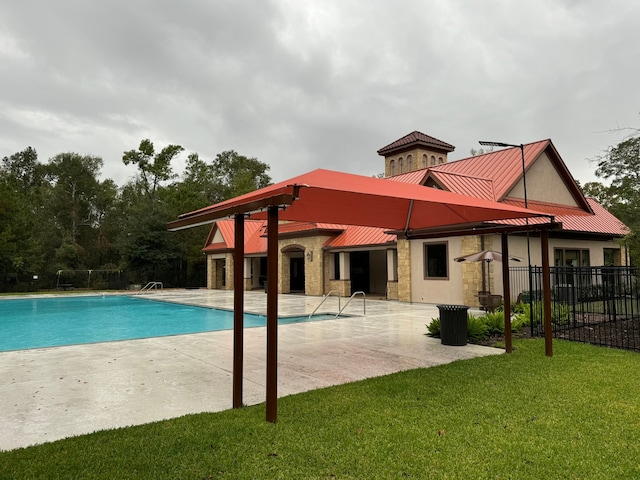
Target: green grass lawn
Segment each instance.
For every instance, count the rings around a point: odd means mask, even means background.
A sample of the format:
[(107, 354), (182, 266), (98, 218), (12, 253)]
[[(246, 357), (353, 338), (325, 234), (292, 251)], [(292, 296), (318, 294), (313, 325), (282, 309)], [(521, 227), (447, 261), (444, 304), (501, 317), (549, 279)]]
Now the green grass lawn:
[(555, 340), (553, 358), (545, 357), (543, 340), (517, 340), (513, 354), (479, 358), (426, 369), (420, 369), (283, 398), (279, 402), (278, 424), (265, 423), (264, 405), (213, 414), (202, 414), (131, 428), (101, 432), (24, 449), (0, 453), (0, 479), (104, 478), (109, 479), (143, 478), (156, 479), (276, 479), (408, 478), (467, 479), (533, 479), (640, 478), (640, 358), (639, 354)]

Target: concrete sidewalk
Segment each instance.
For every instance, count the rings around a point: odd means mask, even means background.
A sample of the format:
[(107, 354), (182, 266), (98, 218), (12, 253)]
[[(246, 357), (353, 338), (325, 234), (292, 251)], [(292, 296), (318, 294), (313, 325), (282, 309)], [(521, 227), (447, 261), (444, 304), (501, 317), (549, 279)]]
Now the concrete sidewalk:
[[(0, 450), (8, 450), (100, 430), (146, 423), (193, 413), (219, 411), (232, 408), (232, 331), (216, 332), (0, 353)], [(473, 345), (461, 347), (442, 346), (440, 341), (426, 336), (425, 324), (438, 315), (437, 307), (432, 305), (366, 300), (366, 316), (362, 316), (363, 302), (357, 298), (347, 310), (354, 317), (280, 325), (278, 336), (278, 397), (420, 367), (427, 367), (473, 357), (503, 353), (503, 350)], [(244, 329), (244, 403), (250, 405), (264, 402), (266, 389), (266, 327)], [(154, 292), (150, 297), (170, 301), (223, 308), (232, 308), (233, 292), (200, 290)], [(280, 295), (279, 310), (281, 315), (308, 315), (321, 301), (320, 297)], [(246, 292), (245, 309), (249, 312), (265, 314), (267, 296), (262, 292)], [(321, 310), (337, 310), (337, 298), (331, 298)]]

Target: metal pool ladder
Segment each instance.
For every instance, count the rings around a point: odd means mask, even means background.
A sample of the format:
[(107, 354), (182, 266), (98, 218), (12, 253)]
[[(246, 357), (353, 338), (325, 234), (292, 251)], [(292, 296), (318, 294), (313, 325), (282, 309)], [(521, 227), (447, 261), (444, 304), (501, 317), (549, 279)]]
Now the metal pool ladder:
[(333, 295), (338, 297), (338, 309), (340, 313), (341, 311), (341, 306), (340, 308), (341, 300), (341, 296), (339, 291), (337, 290), (331, 290), (325, 296), (324, 295), (322, 300), (319, 304), (309, 316), (309, 319), (317, 312), (320, 307), (329, 297)]
[(137, 293), (140, 294), (151, 291), (152, 290), (158, 290), (158, 287), (162, 292), (163, 288), (163, 283), (161, 282), (151, 281), (153, 282), (149, 282)]

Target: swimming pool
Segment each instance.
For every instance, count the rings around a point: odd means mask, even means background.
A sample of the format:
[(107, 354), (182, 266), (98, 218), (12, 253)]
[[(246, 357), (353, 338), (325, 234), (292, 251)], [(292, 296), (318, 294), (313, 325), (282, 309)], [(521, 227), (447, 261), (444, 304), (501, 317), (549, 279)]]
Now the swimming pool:
[[(233, 329), (233, 312), (224, 310), (158, 301), (145, 298), (124, 296), (78, 296), (72, 297), (9, 299), (0, 301), (0, 351), (6, 351), (146, 338)], [(266, 326), (266, 316), (244, 314), (244, 327)], [(289, 323), (307, 321), (307, 317), (280, 318), (278, 323)]]

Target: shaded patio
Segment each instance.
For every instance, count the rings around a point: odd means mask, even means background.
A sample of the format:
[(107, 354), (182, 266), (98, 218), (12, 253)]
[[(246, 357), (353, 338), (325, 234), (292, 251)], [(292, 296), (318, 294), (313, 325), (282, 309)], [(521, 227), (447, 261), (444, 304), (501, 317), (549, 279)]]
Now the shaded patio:
[[(507, 233), (511, 228), (498, 222), (506, 220), (536, 218), (547, 219), (547, 227), (554, 225), (553, 218), (548, 214), (417, 185), (386, 181), (381, 179), (320, 169), (205, 208), (180, 215), (178, 219), (168, 224), (168, 229), (174, 231), (214, 222), (218, 219), (233, 216), (235, 220), (234, 281), (234, 379), (233, 408), (241, 408), (243, 404), (242, 379), (244, 352), (243, 339), (244, 279), (244, 219), (248, 214), (267, 219), (267, 361), (266, 420), (272, 422), (277, 421), (278, 321), (278, 225), (280, 220), (310, 221), (389, 228), (408, 238), (428, 230), (441, 236), (478, 234), (475, 229), (493, 224), (494, 231), (502, 233), (502, 253), (508, 255)], [(511, 351), (511, 337), (508, 286), (508, 269), (502, 270), (505, 281), (505, 340), (507, 353)], [(543, 267), (548, 273), (548, 232), (545, 227), (537, 226), (541, 233)], [(545, 322), (550, 322), (549, 282), (545, 286)], [(547, 355), (551, 355), (551, 335), (547, 339)]]

